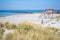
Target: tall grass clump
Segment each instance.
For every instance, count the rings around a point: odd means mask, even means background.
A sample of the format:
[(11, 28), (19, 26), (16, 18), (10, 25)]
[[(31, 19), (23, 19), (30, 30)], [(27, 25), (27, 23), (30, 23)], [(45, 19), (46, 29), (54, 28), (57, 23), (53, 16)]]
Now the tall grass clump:
[[(49, 27), (44, 27), (40, 25), (29, 22), (24, 22), (17, 24), (13, 24), (16, 26), (10, 26), (13, 25), (9, 23), (5, 23), (6, 28), (10, 29), (8, 28), (12, 27), (11, 30), (14, 29), (17, 29), (15, 30), (14, 31), (14, 32), (7, 35), (6, 36), (5, 40), (60, 40), (58, 36), (57, 35), (59, 34), (55, 34), (59, 31), (57, 30), (59, 29), (51, 27), (47, 26)], [(17, 28), (15, 28), (15, 27), (16, 27)], [(58, 38), (57, 39), (57, 37), (58, 37)]]
[(41, 25), (33, 24), (35, 23), (26, 22), (22, 22), (24, 23), (17, 24), (17, 30), (15, 30), (15, 34), (14, 32), (12, 40), (55, 40), (56, 38), (56, 33), (58, 29), (49, 27), (42, 27)]
[(7, 30), (16, 29), (16, 25), (12, 23), (8, 22), (4, 23), (5, 28), (9, 29)]
[(3, 33), (3, 29), (2, 28), (4, 27), (3, 23), (0, 23), (0, 40), (2, 40)]
[(58, 22), (60, 20), (60, 16), (58, 16), (54, 17), (57, 19)]

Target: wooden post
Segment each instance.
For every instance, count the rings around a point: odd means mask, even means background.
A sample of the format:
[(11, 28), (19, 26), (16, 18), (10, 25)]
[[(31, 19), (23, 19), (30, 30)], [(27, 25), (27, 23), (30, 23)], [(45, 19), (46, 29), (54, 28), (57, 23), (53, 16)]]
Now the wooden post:
[(43, 24), (43, 20), (41, 20), (41, 24)]

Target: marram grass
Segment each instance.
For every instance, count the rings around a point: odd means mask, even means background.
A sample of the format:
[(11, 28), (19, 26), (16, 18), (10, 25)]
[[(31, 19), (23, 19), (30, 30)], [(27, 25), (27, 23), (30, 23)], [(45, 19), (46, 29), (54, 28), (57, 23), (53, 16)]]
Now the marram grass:
[(60, 40), (60, 39), (59, 35), (58, 37), (56, 33), (57, 33), (58, 29), (56, 28), (47, 27), (43, 27), (40, 25), (29, 22), (24, 22), (17, 24), (12, 24), (8, 22), (4, 24), (5, 27), (10, 30), (14, 29), (14, 32), (7, 35), (6, 34), (6, 38), (2, 40)]

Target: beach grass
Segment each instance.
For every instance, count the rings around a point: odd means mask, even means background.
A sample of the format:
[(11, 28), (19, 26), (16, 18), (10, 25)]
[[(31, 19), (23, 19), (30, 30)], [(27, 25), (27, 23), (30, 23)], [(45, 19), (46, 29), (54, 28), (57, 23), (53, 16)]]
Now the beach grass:
[[(59, 29), (51, 27), (47, 26), (49, 27), (44, 27), (41, 25), (35, 24), (31, 22), (24, 22), (16, 24), (12, 24), (8, 22), (4, 23), (6, 24), (3, 24), (9, 31), (10, 30), (14, 29), (14, 32), (13, 33), (9, 33), (9, 34), (5, 36), (7, 37), (3, 40), (60, 40), (60, 37), (56, 35), (59, 35), (55, 33), (57, 33)], [(0, 32), (0, 34), (1, 34), (1, 33)], [(2, 24), (1, 24), (1, 25), (2, 25)]]

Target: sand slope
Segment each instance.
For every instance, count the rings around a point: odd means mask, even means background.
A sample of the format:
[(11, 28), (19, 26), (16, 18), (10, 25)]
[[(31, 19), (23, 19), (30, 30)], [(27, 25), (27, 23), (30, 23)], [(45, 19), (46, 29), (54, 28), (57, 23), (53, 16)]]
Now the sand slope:
[[(2, 23), (9, 21), (7, 22), (17, 23), (27, 21), (32, 22), (38, 24), (40, 24), (44, 26), (52, 26), (58, 28), (60, 28), (59, 25), (60, 27), (59, 23), (60, 25), (60, 19), (57, 23), (56, 19), (52, 19), (48, 18), (46, 19), (44, 14), (20, 14), (22, 15), (18, 14), (20, 15), (14, 15), (2, 17), (0, 17), (0, 22), (4, 22)], [(60, 14), (54, 14), (53, 17), (59, 16)], [(41, 24), (41, 20), (44, 20), (44, 24)], [(54, 24), (51, 24), (52, 23)]]

